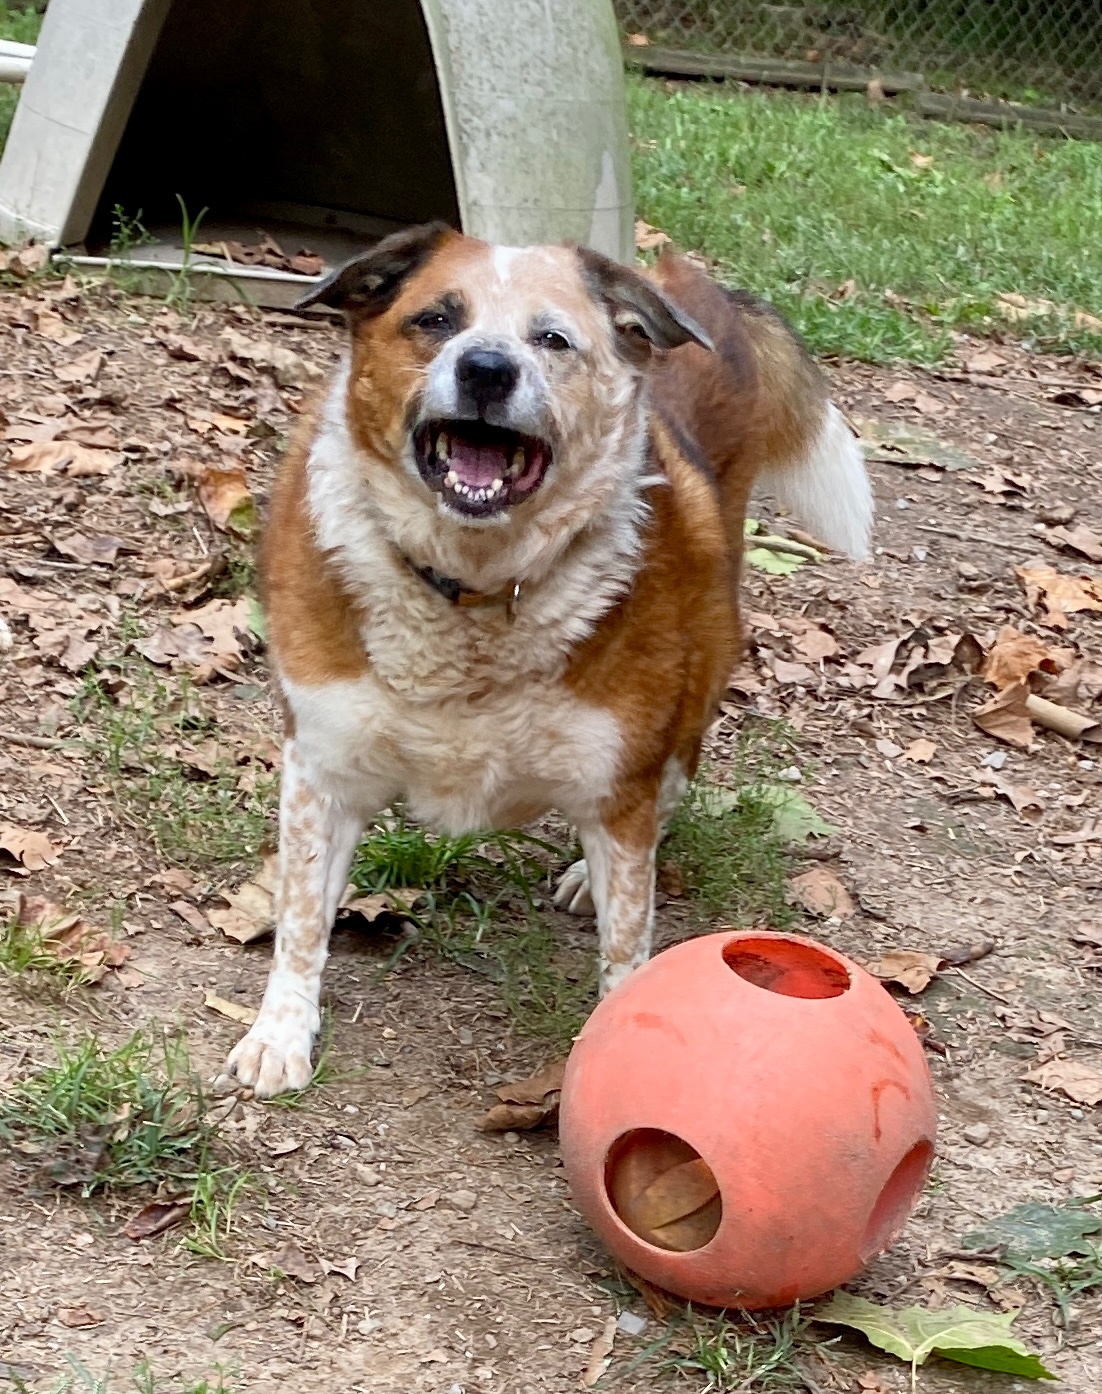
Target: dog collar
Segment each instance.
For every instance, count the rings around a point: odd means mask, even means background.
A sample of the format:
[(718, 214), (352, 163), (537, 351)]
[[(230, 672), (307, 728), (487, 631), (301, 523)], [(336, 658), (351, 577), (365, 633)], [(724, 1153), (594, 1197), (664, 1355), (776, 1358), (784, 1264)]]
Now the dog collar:
[(457, 579), (445, 576), (430, 567), (422, 567), (405, 558), (411, 569), (428, 585), (452, 604), (462, 608), (473, 608), (494, 605), (503, 605), (511, 612), (520, 597), (521, 587), (519, 582), (514, 582), (493, 593), (480, 592), (467, 587)]

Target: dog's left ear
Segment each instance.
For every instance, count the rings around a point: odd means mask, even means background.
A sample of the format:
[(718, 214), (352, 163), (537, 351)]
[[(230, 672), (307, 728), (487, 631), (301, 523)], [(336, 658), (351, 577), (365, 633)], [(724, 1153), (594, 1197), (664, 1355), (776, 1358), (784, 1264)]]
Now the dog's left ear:
[(297, 310), (320, 304), (341, 310), (353, 318), (368, 318), (382, 313), (396, 296), (406, 278), (422, 265), (446, 237), (454, 235), (446, 223), (434, 222), (409, 228), (390, 235), (328, 276), (294, 304)]
[(589, 248), (579, 247), (577, 251), (585, 278), (595, 296), (606, 308), (616, 331), (618, 347), (623, 356), (637, 365), (644, 366), (654, 353), (669, 350), (691, 341), (710, 351), (714, 348), (711, 338), (695, 320), (670, 300), (646, 276)]

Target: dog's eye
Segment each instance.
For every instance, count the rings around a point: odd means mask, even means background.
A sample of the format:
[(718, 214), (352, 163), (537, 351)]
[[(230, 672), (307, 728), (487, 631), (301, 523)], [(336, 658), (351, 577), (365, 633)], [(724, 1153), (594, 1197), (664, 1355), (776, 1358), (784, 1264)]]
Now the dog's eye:
[(445, 312), (438, 310), (427, 310), (413, 317), (412, 322), (416, 328), (432, 334), (450, 333), (452, 327), (451, 319)]
[(539, 334), (536, 338), (537, 346), (556, 352), (566, 351), (571, 348), (570, 341), (562, 333), (552, 330), (547, 330)]

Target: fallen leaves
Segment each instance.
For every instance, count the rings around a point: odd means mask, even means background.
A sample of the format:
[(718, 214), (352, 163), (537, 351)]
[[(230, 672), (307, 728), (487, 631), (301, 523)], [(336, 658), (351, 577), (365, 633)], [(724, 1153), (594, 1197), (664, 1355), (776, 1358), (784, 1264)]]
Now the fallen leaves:
[(255, 621), (254, 604), (248, 597), (235, 600), (215, 599), (198, 609), (177, 611), (172, 627), (162, 625), (147, 637), (134, 641), (133, 647), (151, 662), (176, 669), (189, 669), (195, 683), (207, 683), (215, 674), (231, 680), (240, 668), (246, 654), (252, 646), (251, 637)]
[(1098, 1241), (1094, 1236), (1102, 1235), (1102, 1214), (1075, 1204), (1063, 1206), (1028, 1201), (988, 1222), (981, 1229), (964, 1235), (961, 1242), (964, 1249), (984, 1250), (1005, 1249), (1006, 1257), (1018, 1259), (1057, 1259), (1073, 1254), (1090, 1254)]
[(8, 824), (0, 826), (0, 854), (5, 854), (7, 859), (0, 855), (0, 868), (22, 876), (57, 863), (61, 854), (61, 849), (53, 844), (44, 833)]
[(856, 906), (849, 892), (833, 871), (820, 864), (790, 879), (788, 883), (790, 894), (804, 909), (821, 918), (849, 919), (856, 913)]
[(1051, 527), (1044, 535), (1046, 540), (1056, 546), (1079, 553), (1093, 562), (1102, 562), (1102, 537), (1082, 523), (1071, 529), (1060, 526)]
[(68, 477), (75, 478), (110, 474), (125, 458), (120, 452), (85, 446), (75, 441), (48, 440), (15, 447), (10, 451), (7, 468), (17, 472), (37, 472), (45, 474), (65, 473)]
[(1028, 1082), (1036, 1084), (1044, 1090), (1059, 1092), (1077, 1103), (1093, 1106), (1102, 1103), (1102, 1071), (1079, 1061), (1057, 1056), (1040, 1063), (1021, 1077)]
[(192, 1199), (186, 1196), (175, 1196), (149, 1202), (133, 1215), (123, 1227), (122, 1233), (135, 1243), (158, 1236), (189, 1218), (192, 1210)]
[(1102, 330), (1102, 319), (1078, 309), (1058, 306), (1052, 301), (1041, 298), (1029, 298), (1017, 292), (996, 292), (997, 308), (1004, 318), (1012, 322), (1028, 321), (1035, 318), (1050, 317), (1069, 319), (1076, 329)]
[(908, 993), (915, 995), (925, 990), (937, 975), (944, 962), (942, 956), (909, 949), (894, 949), (866, 965), (869, 971), (882, 982), (893, 982), (905, 988)]
[(256, 1009), (232, 1001), (222, 997), (211, 991), (207, 991), (204, 996), (204, 1006), (208, 1009), (225, 1018), (246, 1026), (251, 1026), (257, 1019), (258, 1013)]
[(973, 716), (974, 723), (986, 733), (1019, 749), (1028, 750), (1033, 747), (1033, 725), (1027, 704), (1030, 694), (1028, 686), (1024, 681), (1018, 681), (1005, 688), (974, 711)]
[(234, 358), (258, 368), (269, 370), (280, 386), (300, 386), (320, 379), (322, 373), (319, 368), (288, 348), (268, 342), (250, 340), (233, 329), (226, 329), (219, 335)]
[(549, 1064), (534, 1076), (497, 1087), (494, 1091), (502, 1102), (493, 1106), (477, 1124), (482, 1131), (530, 1130), (552, 1120), (557, 1116), (565, 1069), (565, 1060), (559, 1060)]
[(882, 1306), (849, 1293), (836, 1292), (825, 1306), (815, 1309), (813, 1320), (860, 1330), (875, 1345), (909, 1363), (914, 1371), (934, 1353), (960, 1363), (1030, 1378), (1056, 1378), (1009, 1330), (1017, 1312), (991, 1315), (963, 1306), (933, 1312), (916, 1306), (898, 1309)]
[(240, 465), (203, 467), (196, 484), (200, 502), (208, 517), (217, 528), (247, 539), (254, 533), (257, 523), (256, 510), (244, 467)]
[(718, 1183), (707, 1163), (699, 1156), (669, 1166), (651, 1179), (641, 1189), (622, 1188), (617, 1198), (617, 1210), (620, 1217), (635, 1234), (657, 1247), (678, 1252), (697, 1250), (711, 1240), (717, 1231), (721, 1211)]
[[(672, 238), (664, 232), (641, 219), (637, 219), (634, 228), (635, 245), (637, 250), (644, 251), (658, 250), (671, 244)], [(633, 36), (628, 42), (650, 42), (642, 36)]]
[(1064, 630), (1069, 626), (1068, 615), (1084, 611), (1102, 611), (1102, 581), (1086, 575), (1071, 576), (1042, 563), (1033, 563), (1014, 568), (1032, 608), (1041, 610), (1040, 622), (1048, 627)]
[(999, 632), (986, 654), (980, 674), (983, 679), (1000, 691), (1023, 682), (1034, 673), (1056, 674), (1066, 664), (1068, 650), (1056, 650), (1036, 636), (1026, 634), (1012, 626), (1004, 626)]
[(263, 937), (272, 930), (274, 921), (274, 896), (279, 858), (274, 854), (265, 858), (255, 879), (243, 882), (236, 890), (222, 889), (216, 893), (225, 901), (228, 908), (213, 908), (206, 911), (206, 918), (227, 937), (239, 943), (246, 944)]

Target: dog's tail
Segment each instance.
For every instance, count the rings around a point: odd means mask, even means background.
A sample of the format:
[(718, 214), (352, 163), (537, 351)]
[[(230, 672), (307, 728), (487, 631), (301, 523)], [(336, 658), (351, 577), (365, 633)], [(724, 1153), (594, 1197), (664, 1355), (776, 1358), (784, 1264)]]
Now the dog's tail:
[(666, 257), (650, 273), (659, 286), (704, 327), (714, 343), (713, 353), (691, 344), (674, 351), (652, 379), (653, 396), (659, 411), (699, 445), (721, 483), (732, 528), (741, 529), (750, 487), (770, 493), (827, 546), (859, 559), (867, 556), (873, 513), (872, 495), (862, 454), (839, 409), (831, 402), (827, 382), (795, 334), (773, 307), (744, 292), (725, 289), (682, 258)]
[(817, 427), (792, 459), (766, 465), (756, 478), (755, 487), (770, 494), (803, 521), (813, 535), (833, 549), (860, 560), (867, 557), (873, 516), (873, 499), (862, 452), (836, 405), (827, 398), (819, 404)]

